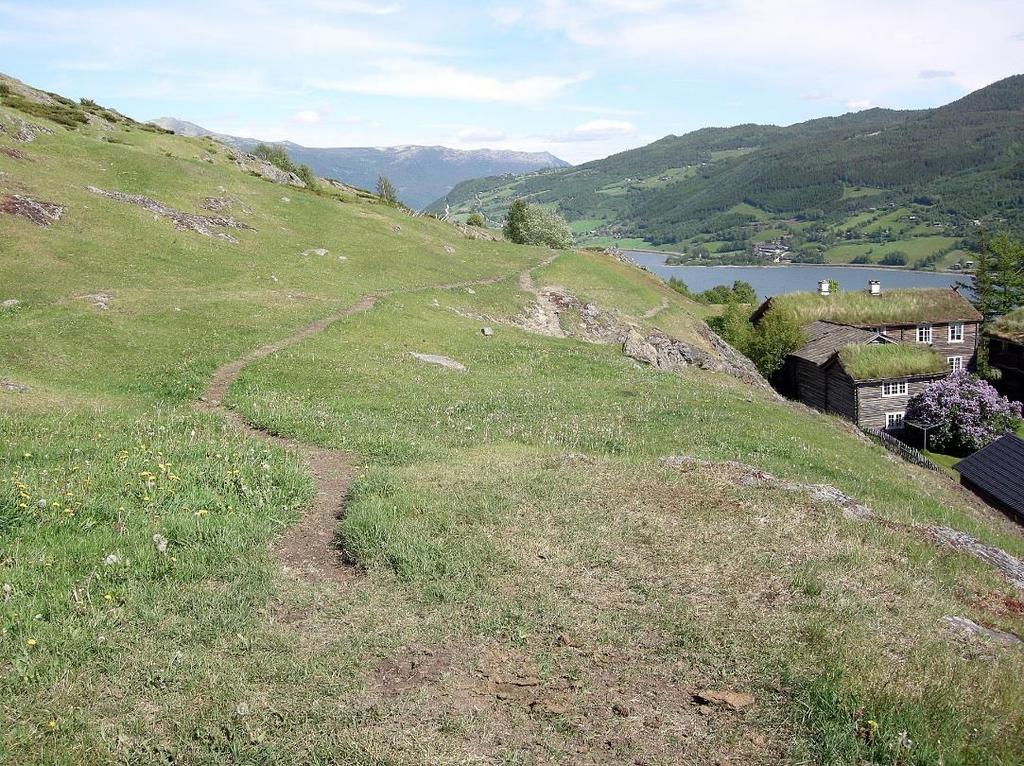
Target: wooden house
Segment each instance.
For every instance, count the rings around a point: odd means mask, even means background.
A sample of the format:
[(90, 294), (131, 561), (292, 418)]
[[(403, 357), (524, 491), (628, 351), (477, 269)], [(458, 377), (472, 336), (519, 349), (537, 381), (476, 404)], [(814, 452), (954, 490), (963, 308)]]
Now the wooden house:
[(950, 370), (975, 369), (981, 314), (954, 288), (882, 290), (879, 281), (872, 280), (865, 291), (831, 291), (827, 282), (819, 283), (818, 292), (790, 293), (769, 298), (752, 314), (751, 321), (756, 325), (770, 310), (784, 311), (806, 327), (816, 321), (826, 321), (876, 333), (898, 344), (930, 349), (943, 359)]
[(990, 505), (1010, 514), (1019, 522), (1024, 522), (1024, 440), (1008, 433), (953, 466), (960, 475), (962, 485), (970, 489)]
[(996, 384), (1002, 393), (1013, 399), (1024, 401), (1024, 308), (1015, 311), (993, 322), (988, 331), (987, 338), (990, 365), (1000, 370), (1001, 378)]
[(780, 381), (785, 393), (815, 408), (845, 416), (863, 429), (902, 431), (908, 400), (931, 383), (948, 375), (950, 370), (943, 359), (931, 349), (907, 348), (876, 331), (816, 320), (804, 329), (809, 339), (806, 345), (788, 355)]

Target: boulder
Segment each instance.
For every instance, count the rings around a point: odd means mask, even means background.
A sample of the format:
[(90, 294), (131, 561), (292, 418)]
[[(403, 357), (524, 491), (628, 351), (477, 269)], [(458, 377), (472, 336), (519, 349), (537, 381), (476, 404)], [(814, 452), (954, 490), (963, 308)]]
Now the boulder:
[(448, 357), (440, 355), (426, 354), (415, 352), (410, 352), (410, 355), (420, 361), (431, 364), (458, 371), (465, 371), (467, 368), (462, 364)]

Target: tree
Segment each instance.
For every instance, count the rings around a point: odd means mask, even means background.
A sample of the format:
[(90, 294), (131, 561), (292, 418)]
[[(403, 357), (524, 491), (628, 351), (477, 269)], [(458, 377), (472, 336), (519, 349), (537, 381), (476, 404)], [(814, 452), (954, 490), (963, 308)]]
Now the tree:
[(749, 283), (743, 280), (735, 280), (732, 287), (732, 291), (736, 302), (742, 304), (756, 304), (758, 301), (758, 296), (754, 287)]
[(377, 190), (378, 196), (384, 203), (396, 206), (401, 205), (396, 188), (387, 176), (379, 175), (377, 182)]
[(527, 244), (527, 229), (528, 205), (524, 200), (518, 199), (513, 201), (508, 210), (503, 228), (504, 236), (511, 242), (518, 244)]
[(973, 303), (987, 320), (1006, 314), (1024, 303), (1024, 244), (1013, 240), (1005, 231), (990, 239), (983, 234), (971, 286), (974, 296)]
[(473, 212), (468, 217), (466, 221), (466, 225), (474, 227), (485, 227), (486, 223), (482, 215), (477, 212)]
[(1005, 433), (1012, 432), (1022, 418), (1022, 405), (1000, 395), (990, 384), (963, 370), (928, 386), (920, 393), (909, 399), (905, 419), (930, 425), (931, 448), (937, 451), (952, 454), (965, 454), (978, 450)]
[(796, 319), (779, 311), (769, 311), (752, 332), (746, 353), (765, 377), (769, 378), (782, 368), (787, 355), (804, 345), (807, 341), (806, 335)]
[(286, 151), (281, 147), (277, 145), (271, 145), (260, 143), (255, 146), (252, 151), (253, 155), (268, 162), (283, 171), (293, 173), (298, 169), (290, 159)]
[(729, 302), (721, 315), (707, 319), (707, 325), (736, 349), (742, 353), (749, 355), (752, 337), (754, 329), (749, 319), (749, 309), (742, 307), (738, 302)]
[(518, 244), (547, 246), (556, 249), (567, 249), (573, 245), (573, 237), (568, 224), (562, 216), (541, 206), (528, 204), (522, 200), (515, 200), (510, 207), (503, 230), (507, 239)]

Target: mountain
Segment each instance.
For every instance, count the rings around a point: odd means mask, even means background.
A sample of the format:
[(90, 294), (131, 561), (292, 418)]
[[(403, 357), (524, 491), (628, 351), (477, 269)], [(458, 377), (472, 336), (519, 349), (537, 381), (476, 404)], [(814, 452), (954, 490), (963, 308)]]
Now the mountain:
[[(727, 128), (706, 128), (679, 137), (671, 135), (649, 145), (572, 168), (545, 171), (517, 178), (501, 177), (465, 181), (427, 209), (439, 210), (448, 205), (462, 214), (476, 209), (498, 220), (510, 200), (518, 196), (557, 207), (572, 223), (583, 241), (608, 242), (618, 239), (681, 250), (741, 251), (760, 235), (792, 237), (795, 248), (822, 255), (839, 244), (850, 245), (844, 253), (861, 253), (852, 244), (869, 244), (880, 229), (909, 241), (930, 235), (944, 246), (969, 235), (975, 219), (1024, 231), (1024, 162), (1021, 143), (1024, 120), (1024, 74), (996, 83), (941, 108), (909, 111), (875, 109), (783, 127), (751, 124)], [(913, 221), (930, 221), (931, 231), (914, 230)]]
[[(547, 152), (524, 152), (484, 149), (474, 150), (460, 150), (439, 146), (402, 146), (379, 148), (312, 148), (289, 142), (280, 142), (296, 164), (307, 164), (317, 175), (334, 178), (363, 189), (374, 189), (379, 175), (385, 175), (396, 185), (401, 201), (415, 209), (419, 209), (449, 192), (456, 184), (470, 179), (503, 174), (522, 174), (545, 168), (569, 167), (568, 163)], [(260, 141), (255, 139), (238, 137), (211, 131), (187, 121), (164, 117), (150, 122), (182, 136), (211, 136), (224, 143), (248, 151)]]

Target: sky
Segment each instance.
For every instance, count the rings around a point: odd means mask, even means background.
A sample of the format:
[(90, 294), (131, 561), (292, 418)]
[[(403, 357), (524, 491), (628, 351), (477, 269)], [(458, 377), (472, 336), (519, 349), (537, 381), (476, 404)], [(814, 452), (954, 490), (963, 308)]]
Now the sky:
[(915, 108), (938, 106), (1011, 74), (1024, 73), (1024, 0), (843, 0), (521, 0), (515, 3), (391, 0), (194, 1), (0, 2), (0, 71), (41, 88), (77, 98), (88, 97), (140, 120), (172, 115), (224, 133), (317, 146), (380, 146), (420, 144), (549, 152), (576, 164), (695, 129), (751, 122), (785, 124), (874, 107)]

